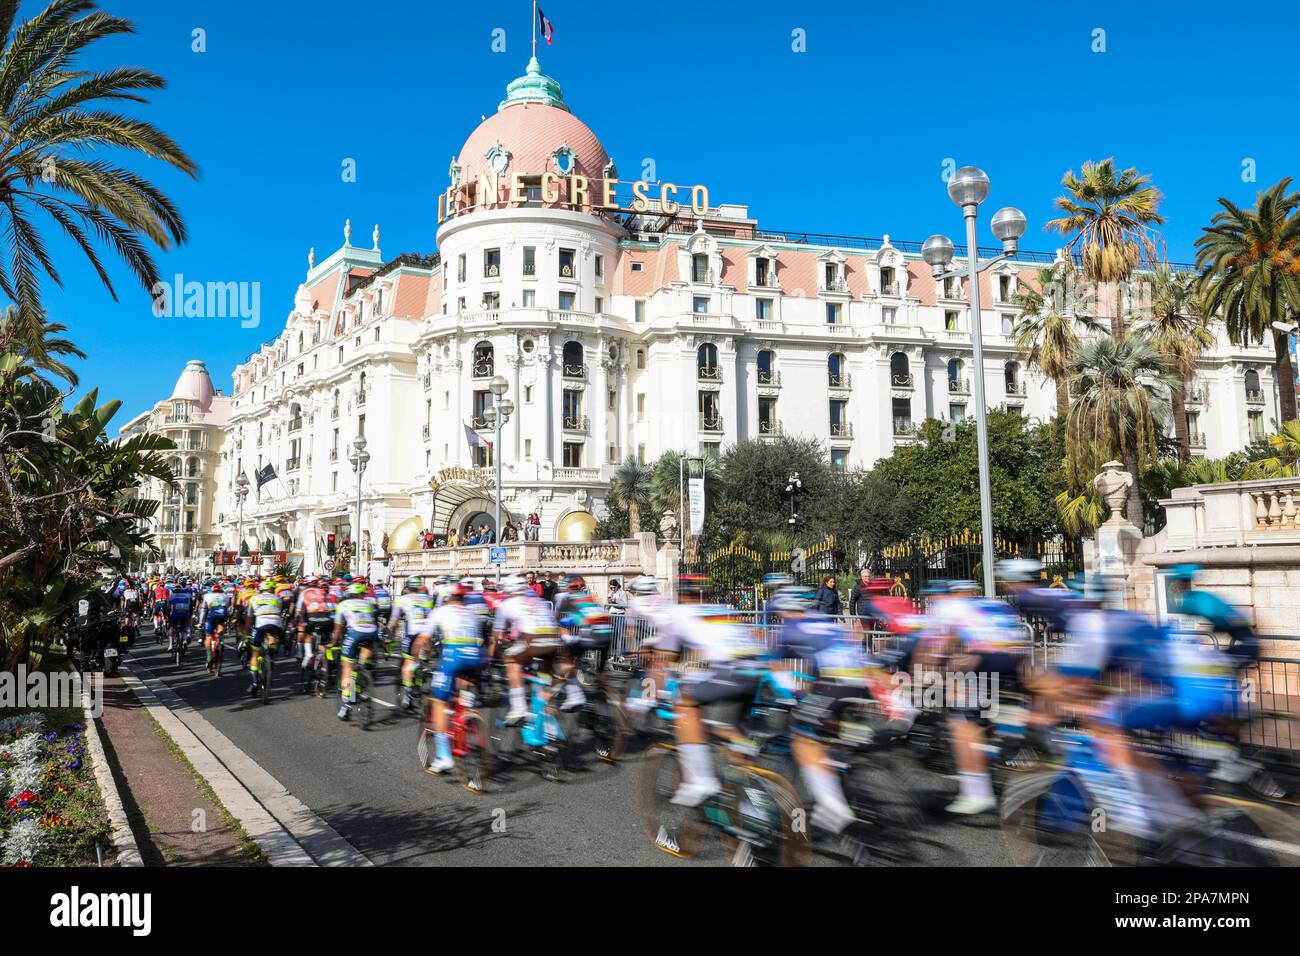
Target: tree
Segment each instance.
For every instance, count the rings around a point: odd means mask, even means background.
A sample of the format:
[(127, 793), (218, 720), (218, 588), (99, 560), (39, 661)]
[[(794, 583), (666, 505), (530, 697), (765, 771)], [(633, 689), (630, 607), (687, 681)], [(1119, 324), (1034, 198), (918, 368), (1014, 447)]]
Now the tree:
[(1221, 196), (1218, 201), (1221, 208), (1196, 241), (1202, 307), (1206, 314), (1221, 314), (1232, 342), (1239, 344), (1259, 343), (1271, 333), (1275, 352), (1274, 364), (1279, 390), (1281, 420), (1286, 423), (1297, 418), (1296, 375), (1289, 348), (1290, 332), (1279, 329), (1273, 324), (1290, 325), (1300, 312), (1300, 192), (1287, 193), (1291, 180), (1286, 177), (1267, 190), (1258, 193), (1254, 209), (1242, 209)]
[(165, 80), (150, 71), (126, 66), (91, 72), (77, 67), (75, 58), (96, 41), (134, 31), (131, 22), (96, 10), (92, 0), (55, 0), (30, 19), (15, 27), (18, 0), (0, 0), (0, 37), (6, 38), (0, 57), (0, 120), (3, 124), (3, 148), (0, 152), (0, 229), (9, 248), (0, 262), (0, 288), (22, 311), (40, 314), (40, 272), (61, 285), (61, 277), (32, 215), (38, 211), (50, 217), (87, 258), (114, 299), (114, 286), (92, 240), (105, 241), (148, 291), (158, 280), (157, 268), (144, 239), (166, 250), (187, 238), (180, 212), (163, 192), (133, 170), (105, 159), (85, 156), (102, 150), (124, 151), (157, 159), (192, 176), (198, 167), (174, 141), (152, 124), (103, 108), (102, 101), (148, 102), (140, 92), (164, 88)]
[(1076, 398), (1066, 419), (1066, 473), (1072, 490), (1088, 488), (1103, 463), (1114, 458), (1138, 463), (1129, 469), (1135, 478), (1128, 500), (1128, 519), (1140, 528), (1144, 524), (1138, 465), (1155, 462), (1158, 428), (1168, 415), (1168, 407), (1159, 390), (1172, 388), (1178, 381), (1166, 371), (1165, 363), (1145, 337), (1131, 332), (1118, 340), (1106, 334), (1081, 344), (1070, 364), (1071, 382)]
[(1250, 462), (1246, 469), (1246, 478), (1264, 478), (1293, 477), (1300, 473), (1300, 421), (1292, 420), (1282, 424), (1277, 433), (1268, 437), (1268, 444), (1272, 451), (1270, 456)]
[(1069, 236), (1067, 249), (1078, 256), (1084, 275), (1095, 285), (1106, 285), (1112, 289), (1112, 336), (1122, 338), (1124, 327), (1121, 288), (1142, 264), (1156, 262), (1158, 241), (1153, 227), (1165, 222), (1158, 211), (1162, 195), (1150, 182), (1150, 177), (1130, 168), (1117, 173), (1113, 157), (1099, 162), (1084, 161), (1078, 176), (1069, 170), (1061, 180), (1067, 194), (1057, 198), (1055, 204), (1065, 215), (1046, 223), (1045, 228)]
[(789, 523), (790, 498), (785, 491), (790, 474), (798, 471), (803, 488), (799, 503), (800, 509), (831, 491), (831, 471), (824, 449), (816, 439), (783, 436), (773, 441), (757, 440), (740, 442), (725, 450), (718, 464), (718, 485), (712, 510), (726, 543), (739, 537), (755, 547), (774, 549), (790, 547), (800, 542), (814, 542), (825, 537), (828, 529), (813, 527), (804, 516), (792, 527)]
[[(892, 456), (877, 463), (875, 470), (916, 506), (911, 530), (935, 537), (957, 534), (980, 527), (979, 476), (976, 431), (973, 418), (953, 424), (931, 419), (921, 425), (918, 443), (897, 449)], [(1060, 523), (1051, 502), (1065, 485), (1061, 463), (1063, 456), (1059, 425), (1033, 423), (1003, 410), (992, 410), (988, 418), (990, 473), (994, 529), (998, 535), (1021, 543), (1059, 533)]]
[(1058, 414), (1067, 414), (1069, 409), (1068, 364), (1079, 342), (1075, 329), (1076, 323), (1089, 329), (1096, 328), (1096, 321), (1086, 312), (1092, 297), (1079, 285), (1075, 271), (1069, 263), (1061, 262), (1049, 267), (1039, 267), (1036, 274), (1037, 287), (1023, 284), (1011, 300), (1022, 309), (1013, 331), (1018, 350), (1032, 366), (1036, 367), (1055, 383)]
[(1173, 272), (1167, 264), (1162, 264), (1148, 279), (1150, 311), (1139, 324), (1138, 331), (1145, 335), (1170, 372), (1178, 377), (1170, 392), (1174, 429), (1177, 440), (1179, 461), (1187, 461), (1190, 456), (1190, 444), (1185, 407), (1184, 390), (1198, 359), (1205, 349), (1213, 345), (1214, 337), (1200, 308), (1195, 275)]
[(824, 535), (834, 535), (841, 558), (840, 570), (848, 570), (861, 567), (860, 555), (865, 556), (907, 537), (915, 529), (916, 504), (879, 470), (853, 469), (845, 472), (831, 471), (827, 493), (808, 501), (802, 510), (808, 526)]
[(642, 511), (649, 511), (651, 504), (651, 469), (630, 454), (617, 468), (612, 475), (609, 496), (610, 507), (623, 511), (627, 517), (628, 534), (634, 535), (641, 531), (640, 518)]

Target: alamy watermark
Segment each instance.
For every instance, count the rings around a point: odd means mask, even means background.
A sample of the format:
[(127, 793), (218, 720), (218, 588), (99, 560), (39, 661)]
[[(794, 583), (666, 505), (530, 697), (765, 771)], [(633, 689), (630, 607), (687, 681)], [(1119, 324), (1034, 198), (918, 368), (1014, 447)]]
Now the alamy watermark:
[(256, 328), (260, 323), (260, 282), (226, 282), (185, 280), (183, 274), (177, 273), (172, 281), (159, 280), (149, 289), (153, 300), (152, 311), (156, 318), (241, 318), (241, 328)]
[(59, 708), (89, 708), (89, 716), (96, 719), (103, 713), (103, 674), (97, 673), (28, 671), (26, 665), (19, 664), (14, 672), (0, 672), (0, 709)]
[(915, 664), (911, 672), (900, 671), (892, 675), (894, 699), (907, 701), (917, 711), (944, 708), (978, 711), (982, 718), (991, 719), (997, 716), (999, 708), (999, 674), (995, 672), (971, 671), (936, 671)]

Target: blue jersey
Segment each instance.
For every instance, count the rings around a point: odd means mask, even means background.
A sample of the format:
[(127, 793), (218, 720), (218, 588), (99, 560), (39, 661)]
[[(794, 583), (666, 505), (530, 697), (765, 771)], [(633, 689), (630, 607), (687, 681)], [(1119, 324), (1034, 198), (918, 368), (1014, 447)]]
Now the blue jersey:
[(860, 639), (854, 636), (850, 630), (831, 617), (818, 613), (793, 618), (780, 625), (777, 632), (777, 646), (782, 652), (807, 661), (818, 679), (848, 682), (862, 682), (866, 679), (869, 661)]
[(192, 614), (193, 602), (191, 593), (186, 589), (181, 588), (174, 591), (169, 600), (169, 604), (170, 614), (174, 617)]

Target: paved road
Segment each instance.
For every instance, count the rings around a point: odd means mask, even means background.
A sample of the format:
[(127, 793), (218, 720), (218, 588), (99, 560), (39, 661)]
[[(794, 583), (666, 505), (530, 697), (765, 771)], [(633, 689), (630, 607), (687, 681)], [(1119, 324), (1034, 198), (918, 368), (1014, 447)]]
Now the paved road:
[[(420, 769), (416, 756), (417, 720), (385, 707), (370, 730), (335, 719), (335, 703), (293, 693), (297, 676), (282, 658), (276, 667), (272, 703), (266, 704), (246, 696), (247, 676), (228, 666), (220, 680), (211, 680), (202, 664), (202, 651), (192, 652), (179, 672), (146, 632), (129, 659), (152, 672), (374, 863), (382, 865), (626, 865), (673, 866), (726, 863), (716, 846), (687, 864), (654, 849), (643, 833), (637, 812), (636, 784), (640, 763), (635, 744), (626, 759), (615, 766), (588, 759), (561, 783), (548, 782), (530, 768), (495, 768), (490, 792), (475, 796), (450, 780), (431, 778)], [(933, 808), (924, 820), (919, 862), (965, 865), (1003, 865), (1010, 862), (992, 816), (979, 826), (944, 821), (941, 809), (954, 785), (928, 773), (910, 780)], [(378, 697), (394, 700), (396, 667), (381, 664)], [(835, 855), (818, 853), (813, 860), (818, 865), (842, 864)]]

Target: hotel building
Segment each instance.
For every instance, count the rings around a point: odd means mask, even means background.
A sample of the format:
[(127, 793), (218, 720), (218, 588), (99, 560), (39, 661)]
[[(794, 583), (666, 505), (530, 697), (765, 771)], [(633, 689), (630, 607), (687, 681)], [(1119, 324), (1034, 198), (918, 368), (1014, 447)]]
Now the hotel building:
[[(354, 437), (364, 434), (371, 457), (360, 488), (362, 557), (413, 546), (420, 528), (440, 535), (493, 519), (492, 453), (502, 456), (504, 511), (516, 520), (538, 513), (542, 540), (585, 541), (604, 510), (611, 471), (627, 455), (650, 462), (666, 449), (708, 455), (738, 441), (800, 434), (822, 440), (835, 467), (868, 467), (914, 437), (925, 418), (960, 418), (971, 411), (973, 375), (982, 375), (987, 402), (1037, 419), (1054, 415), (1056, 391), (1018, 355), (1012, 334), (1021, 284), (1058, 256), (1026, 253), (981, 275), (985, 368), (973, 369), (965, 280), (934, 281), (916, 243), (766, 230), (743, 204), (711, 204), (706, 187), (621, 182), (611, 157), (534, 59), (453, 158), (440, 208), (435, 255), (382, 256), (377, 225), (369, 248), (352, 244), (350, 224), (341, 247), (309, 268), (280, 334), (237, 367), (220, 471), (216, 528), (228, 548), (237, 542), (234, 478), (272, 464), (277, 476), (244, 502), (244, 537), (252, 550), (268, 540), (319, 569), (328, 534), (350, 538), (356, 518), (357, 477), (349, 460)], [(1187, 394), (1193, 450), (1214, 457), (1240, 448), (1278, 417), (1270, 347), (1233, 347), (1220, 329)], [(497, 443), (485, 413), (494, 401), (488, 383), (503, 376), (514, 409)]]

